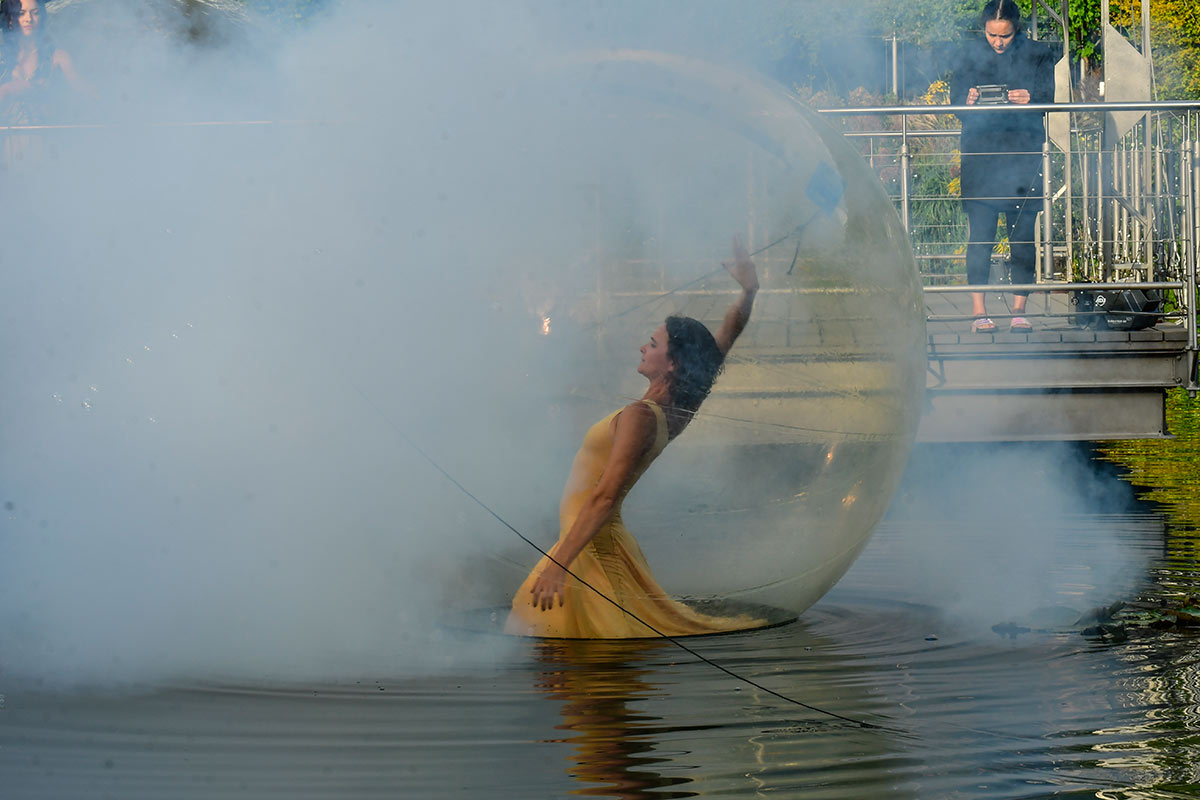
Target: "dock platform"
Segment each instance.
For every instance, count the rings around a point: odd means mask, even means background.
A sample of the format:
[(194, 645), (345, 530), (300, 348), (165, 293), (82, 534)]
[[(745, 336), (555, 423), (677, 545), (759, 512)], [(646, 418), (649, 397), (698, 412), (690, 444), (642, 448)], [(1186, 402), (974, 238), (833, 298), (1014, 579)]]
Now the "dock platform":
[(1089, 440), (1165, 437), (1165, 391), (1187, 385), (1195, 351), (1189, 350), (1185, 326), (1168, 322), (1137, 331), (1093, 330), (1072, 323), (1068, 292), (1031, 294), (1025, 315), (1034, 326), (1031, 333), (1009, 333), (1008, 296), (988, 294), (988, 309), (998, 328), (995, 333), (972, 333), (969, 294), (926, 294), (928, 349), (926, 404), (917, 438), (921, 442)]

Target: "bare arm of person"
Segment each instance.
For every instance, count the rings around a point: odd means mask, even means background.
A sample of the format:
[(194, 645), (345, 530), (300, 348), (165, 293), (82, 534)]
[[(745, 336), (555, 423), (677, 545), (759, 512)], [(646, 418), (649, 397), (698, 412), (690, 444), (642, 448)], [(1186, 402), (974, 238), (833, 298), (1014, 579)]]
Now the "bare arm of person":
[(568, 533), (550, 552), (554, 560), (547, 562), (531, 588), (533, 606), (546, 610), (553, 606), (556, 596), (559, 607), (565, 601), (566, 569), (609, 520), (617, 500), (631, 479), (640, 460), (653, 444), (657, 430), (657, 421), (653, 411), (645, 403), (636, 402), (623, 409), (614, 420), (614, 442), (609, 458), (598, 483), (589, 494)]
[(759, 287), (755, 264), (749, 255), (739, 236), (735, 236), (733, 242), (734, 262), (722, 262), (726, 269), (742, 289), (741, 295), (727, 310), (722, 325), (714, 337), (722, 355), (727, 354), (749, 320), (755, 297)]
[(0, 101), (9, 97), (14, 96), (29, 89), (31, 85), (26, 79), (14, 78), (0, 85)]
[(79, 74), (69, 54), (65, 51), (61, 49), (57, 49), (53, 56), (53, 64), (60, 69), (71, 85), (76, 90), (88, 94), (93, 94), (91, 86), (84, 81)]

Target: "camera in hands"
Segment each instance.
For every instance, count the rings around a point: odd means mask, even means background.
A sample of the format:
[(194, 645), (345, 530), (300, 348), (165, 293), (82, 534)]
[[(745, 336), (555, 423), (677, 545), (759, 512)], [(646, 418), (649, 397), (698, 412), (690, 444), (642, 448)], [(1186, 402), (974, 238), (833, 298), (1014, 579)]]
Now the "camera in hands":
[(977, 104), (986, 105), (1008, 104), (1010, 102), (1008, 96), (1008, 85), (989, 84), (991, 85), (977, 85), (978, 97)]

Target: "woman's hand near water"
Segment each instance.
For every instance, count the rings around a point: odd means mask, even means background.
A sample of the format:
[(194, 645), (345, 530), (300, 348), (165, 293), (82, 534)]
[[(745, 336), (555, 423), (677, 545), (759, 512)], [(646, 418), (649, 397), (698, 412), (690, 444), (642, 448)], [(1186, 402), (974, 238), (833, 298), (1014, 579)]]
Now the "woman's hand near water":
[(531, 588), (532, 605), (545, 611), (553, 607), (556, 596), (560, 607), (564, 604), (565, 596), (566, 571), (561, 565), (552, 561), (548, 561)]
[(646, 403), (636, 401), (623, 409), (613, 421), (613, 446), (598, 483), (587, 495), (571, 527), (549, 553), (555, 560), (546, 562), (531, 588), (532, 605), (544, 611), (552, 608), (556, 596), (560, 607), (565, 603), (566, 571), (604, 525), (610, 521), (613, 510), (634, 479), (637, 467), (656, 439), (658, 418)]
[(759, 288), (759, 283), (755, 265), (739, 236), (735, 235), (733, 239), (733, 261), (722, 262), (724, 267), (742, 288), (742, 294), (727, 311), (721, 327), (714, 337), (722, 355), (726, 354), (743, 330), (750, 317), (755, 296)]

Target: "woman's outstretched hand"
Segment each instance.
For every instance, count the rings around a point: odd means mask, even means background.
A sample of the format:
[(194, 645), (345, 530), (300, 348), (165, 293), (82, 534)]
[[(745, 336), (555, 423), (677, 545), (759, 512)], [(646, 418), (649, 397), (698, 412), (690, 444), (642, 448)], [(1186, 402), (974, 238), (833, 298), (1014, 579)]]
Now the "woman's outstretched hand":
[(727, 310), (720, 329), (713, 335), (722, 357), (728, 352), (745, 327), (749, 319), (759, 284), (755, 265), (739, 236), (735, 235), (733, 239), (733, 249), (734, 261), (721, 263), (742, 289), (742, 293)]
[(566, 572), (564, 568), (555, 562), (549, 561), (541, 571), (530, 590), (532, 595), (532, 605), (545, 611), (553, 607), (556, 595), (560, 608), (565, 600), (565, 584)]
[(759, 286), (756, 267), (747, 250), (741, 240), (739, 235), (735, 234), (733, 240), (733, 250), (734, 260), (730, 262), (721, 262), (728, 272), (743, 289), (749, 292), (754, 292), (758, 290)]

